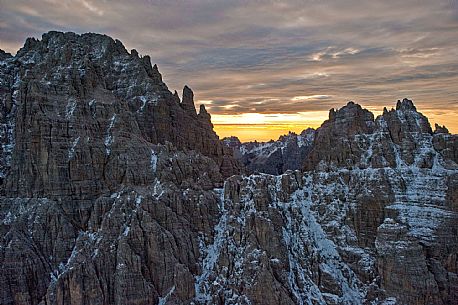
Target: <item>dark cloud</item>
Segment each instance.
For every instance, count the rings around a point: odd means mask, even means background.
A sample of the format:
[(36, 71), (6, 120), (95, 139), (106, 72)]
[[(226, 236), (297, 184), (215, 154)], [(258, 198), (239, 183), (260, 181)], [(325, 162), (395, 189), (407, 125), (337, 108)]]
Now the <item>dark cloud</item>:
[[(40, 37), (42, 33), (51, 30), (86, 32), (101, 32), (122, 40), (127, 48), (136, 48), (141, 54), (149, 54), (158, 65), (170, 88), (179, 89), (186, 83), (193, 88), (197, 99), (206, 104), (212, 114), (240, 114), (246, 112), (258, 112), (273, 115), (277, 113), (302, 113), (310, 111), (326, 111), (332, 107), (339, 107), (348, 100), (354, 100), (372, 109), (381, 110), (384, 105), (390, 106), (395, 100), (407, 96), (414, 99), (420, 110), (424, 109), (445, 122), (458, 119), (449, 115), (458, 113), (458, 1), (389, 0), (379, 1), (345, 0), (236, 1), (210, 0), (127, 1), (115, 0), (39, 0), (35, 1), (15, 0), (0, 0), (0, 48), (14, 53), (29, 36)], [(295, 97), (312, 97), (300, 100)]]

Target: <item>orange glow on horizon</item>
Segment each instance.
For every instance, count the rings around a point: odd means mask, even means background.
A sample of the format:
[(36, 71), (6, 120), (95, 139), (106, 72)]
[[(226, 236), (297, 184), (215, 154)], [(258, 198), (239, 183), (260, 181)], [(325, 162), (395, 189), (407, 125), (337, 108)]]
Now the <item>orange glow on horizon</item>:
[[(298, 134), (303, 130), (310, 127), (317, 129), (328, 117), (328, 111), (317, 111), (315, 112), (306, 112), (294, 114), (273, 114), (247, 113), (235, 115), (212, 115), (212, 120), (215, 131), (221, 139), (225, 137), (234, 136), (238, 137), (241, 142), (256, 141), (264, 142), (271, 140), (276, 140), (282, 135), (286, 134), (291, 131)], [(456, 134), (458, 130), (458, 124), (455, 113), (448, 113), (436, 111), (421, 111), (427, 117), (434, 131), (434, 124), (444, 125), (448, 128), (450, 132)], [(381, 111), (373, 111), (375, 117), (381, 113)]]
[(232, 136), (237, 136), (242, 142), (255, 141), (259, 141), (263, 142), (271, 140), (277, 140), (282, 135), (286, 134), (290, 131), (298, 133), (309, 127), (318, 128), (328, 117), (328, 111), (317, 111), (315, 112), (304, 112), (292, 114), (273, 114), (251, 113), (247, 113), (232, 115), (212, 115), (212, 121), (216, 132), (220, 138)]
[(216, 114), (211, 116), (213, 124), (218, 125), (224, 124), (237, 125), (250, 124), (273, 125), (297, 125), (320, 126), (322, 122), (328, 118), (328, 111), (313, 111), (309, 112), (301, 112), (289, 114), (279, 113), (266, 114), (264, 113), (246, 113), (230, 115), (220, 115)]
[(266, 142), (270, 140), (276, 140), (282, 135), (286, 134), (291, 131), (299, 134), (303, 130), (309, 127), (316, 128), (320, 126), (301, 125), (299, 124), (293, 125), (295, 124), (215, 124), (214, 127), (215, 131), (221, 139), (225, 137), (235, 136), (239, 138), (241, 142), (257, 141), (262, 142)]

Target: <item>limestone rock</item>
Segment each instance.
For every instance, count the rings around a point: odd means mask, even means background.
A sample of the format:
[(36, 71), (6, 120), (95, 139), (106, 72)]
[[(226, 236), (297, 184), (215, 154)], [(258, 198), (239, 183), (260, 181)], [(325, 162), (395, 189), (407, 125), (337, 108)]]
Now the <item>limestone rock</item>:
[(184, 110), (188, 113), (193, 116), (197, 115), (194, 103), (194, 96), (193, 92), (188, 86), (184, 86), (182, 96), (182, 100), (181, 105)]
[(336, 111), (332, 109), (329, 114), (329, 119), (323, 123), (316, 132), (312, 150), (306, 159), (306, 169), (311, 169), (316, 167), (322, 161), (328, 164), (332, 164), (336, 166), (344, 166), (351, 167), (355, 165), (362, 156), (364, 148), (356, 147), (352, 144), (353, 139), (362, 134), (372, 134), (375, 128), (375, 124), (373, 114), (359, 105), (349, 101), (347, 105)]
[[(221, 166), (226, 159), (232, 159), (220, 142), (209, 120), (196, 120), (195, 108), (189, 110), (181, 108), (179, 100), (169, 91), (164, 83), (156, 65), (152, 66), (149, 56), (139, 57), (136, 52), (128, 53), (121, 42), (104, 35), (50, 32), (43, 35), (42, 40), (28, 39), (25, 45), (14, 58), (10, 58), (4, 65), (5, 74), (2, 95), (6, 111), (2, 116), (4, 126), (11, 126), (2, 133), (3, 137), (14, 133), (15, 144), (19, 151), (35, 154), (30, 160), (35, 160), (37, 171), (42, 166), (55, 169), (67, 167), (67, 157), (55, 155), (61, 153), (60, 148), (49, 147), (48, 141), (70, 147), (75, 143), (76, 153), (85, 146), (101, 145), (97, 149), (95, 162), (90, 160), (95, 155), (82, 154), (83, 158), (78, 164), (96, 164), (98, 168), (104, 163), (103, 159), (109, 156), (98, 151), (107, 150), (106, 144), (115, 145), (118, 137), (111, 134), (120, 132), (127, 139), (133, 135), (154, 144), (163, 144), (170, 142), (179, 149), (196, 150), (212, 158)], [(192, 103), (192, 91), (186, 87), (184, 91), (185, 105)], [(238, 168), (230, 169), (225, 168), (224, 177), (238, 172)], [(11, 111), (15, 112), (10, 121), (4, 122)], [(34, 143), (39, 149), (22, 146)], [(58, 163), (51, 165), (46, 163), (48, 159)], [(108, 142), (99, 141), (103, 134)], [(17, 155), (18, 160), (30, 157)], [(11, 190), (20, 186), (10, 185)], [(25, 189), (30, 189), (30, 185), (24, 185)], [(35, 173), (26, 173), (31, 177)], [(66, 179), (59, 179), (64, 184)]]
[[(317, 130), (312, 151), (305, 160), (304, 167), (307, 170), (318, 168), (322, 169), (339, 167), (354, 168), (361, 168), (372, 167), (377, 168), (402, 166), (402, 164), (415, 165), (421, 167), (431, 168), (434, 164), (432, 157), (436, 150), (443, 151), (440, 157), (456, 162), (456, 151), (455, 136), (443, 133), (433, 134), (427, 118), (417, 111), (411, 100), (404, 99), (397, 102), (396, 110), (386, 110), (374, 120), (372, 114), (358, 105), (351, 102), (336, 112), (331, 111), (329, 119), (322, 124)], [(424, 151), (420, 152), (419, 147), (429, 146)], [(434, 148), (430, 147), (431, 140), (434, 144)]]
[[(41, 40), (29, 39), (15, 57), (0, 53), (0, 304), (14, 305), (39, 304), (85, 305), (94, 304), (243, 304), (436, 305), (457, 304), (458, 296), (458, 188), (457, 137), (439, 128), (433, 133), (426, 118), (417, 111), (412, 101), (405, 99), (375, 119), (370, 112), (351, 102), (339, 110), (330, 110), (329, 118), (318, 130), (286, 135), (271, 143), (242, 144), (234, 138), (220, 141), (214, 132), (210, 114), (201, 106), (198, 115), (195, 110), (192, 91), (185, 86), (181, 102), (176, 92), (171, 94), (149, 57), (127, 52), (121, 42), (104, 35), (49, 32)], [(232, 150), (252, 152), (251, 162), (264, 171), (275, 169), (278, 176), (265, 174), (235, 175), (244, 170), (232, 155)], [(306, 171), (290, 170), (304, 163)], [(296, 153), (305, 146), (306, 154)]]

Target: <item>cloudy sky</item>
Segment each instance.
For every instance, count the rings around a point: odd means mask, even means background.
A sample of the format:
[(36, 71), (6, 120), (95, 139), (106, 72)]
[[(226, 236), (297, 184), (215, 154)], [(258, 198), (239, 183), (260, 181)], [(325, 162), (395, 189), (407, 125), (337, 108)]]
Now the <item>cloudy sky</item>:
[[(430, 117), (431, 121), (446, 124), (453, 132), (458, 133), (458, 0), (385, 0), (381, 1), (337, 0), (270, 1), (253, 0), (239, 1), (219, 0), (156, 1), (138, 0), (38, 0), (34, 1), (0, 0), (0, 48), (15, 54), (27, 37), (41, 37), (42, 33), (51, 30), (104, 33), (121, 40), (129, 48), (135, 48), (142, 54), (149, 54), (158, 66), (169, 88), (179, 90), (187, 83), (194, 90), (197, 103), (205, 103), (215, 123), (238, 124), (273, 124), (267, 133), (276, 136), (275, 125), (297, 130), (305, 126), (318, 126), (332, 107), (341, 107), (350, 99), (379, 114), (384, 106), (393, 107), (397, 99), (408, 97), (413, 99), (419, 110)], [(227, 127), (219, 127), (222, 133), (235, 129)]]

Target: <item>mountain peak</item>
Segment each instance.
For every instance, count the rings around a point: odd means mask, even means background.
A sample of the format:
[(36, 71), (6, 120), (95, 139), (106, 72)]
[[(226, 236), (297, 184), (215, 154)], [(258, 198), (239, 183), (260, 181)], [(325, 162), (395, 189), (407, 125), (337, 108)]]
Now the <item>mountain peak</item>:
[[(15, 60), (0, 66), (0, 87), (5, 84), (5, 88), (0, 88), (0, 97), (4, 97), (8, 110), (14, 102), (19, 113), (25, 107), (47, 107), (32, 119), (41, 121), (42, 126), (56, 126), (53, 118), (68, 122), (72, 127), (67, 133), (67, 137), (97, 139), (99, 134), (106, 138), (100, 143), (107, 158), (115, 155), (115, 145), (124, 139), (120, 136), (113, 136), (117, 133), (125, 133), (133, 134), (152, 144), (172, 143), (177, 149), (193, 149), (215, 160), (219, 166), (225, 154), (211, 123), (209, 114), (204, 110), (198, 119), (194, 104), (192, 91), (187, 85), (183, 89), (183, 101), (180, 105), (178, 94), (170, 92), (164, 82), (156, 64), (152, 64), (150, 56), (146, 55), (142, 56), (134, 49), (129, 53), (121, 42), (106, 35), (90, 33), (84, 34), (52, 31), (42, 35), (41, 39), (29, 38), (15, 56)], [(28, 82), (41, 84), (28, 93), (26, 102), (24, 93), (11, 98), (13, 80), (10, 74), (13, 70), (17, 71), (17, 80), (26, 87)], [(82, 126), (87, 122), (96, 125), (101, 129), (88, 131)], [(70, 147), (70, 155), (74, 156), (83, 144), (79, 142), (74, 148)], [(12, 136), (7, 145), (14, 142)], [(131, 125), (131, 121), (136, 121), (135, 126)], [(4, 137), (0, 131), (0, 141)], [(67, 142), (67, 138), (58, 141)], [(66, 164), (67, 160), (58, 160)], [(0, 161), (0, 172), (3, 166)], [(13, 114), (7, 114), (13, 118)]]
[(136, 49), (132, 49), (131, 51), (131, 55), (134, 57), (139, 58), (139, 55), (137, 50)]
[(361, 105), (357, 104), (350, 100), (346, 105), (336, 111), (333, 107), (329, 113), (329, 120), (324, 122), (322, 126), (334, 126), (336, 132), (339, 133), (352, 134), (360, 132), (366, 133), (370, 133), (373, 127), (374, 123), (374, 117), (372, 113), (366, 109), (362, 108)]
[(417, 111), (417, 110), (414, 104), (413, 105), (413, 101), (406, 98), (405, 98), (401, 101), (402, 100), (398, 100), (396, 106), (396, 110), (402, 110)]
[(449, 130), (448, 129), (445, 125), (441, 126), (439, 124), (435, 123), (435, 127), (434, 134), (438, 134), (442, 133), (445, 134), (449, 134)]
[[(401, 111), (414, 108), (408, 101), (400, 102), (399, 110), (387, 111), (374, 122), (372, 113), (353, 102), (330, 112), (330, 117), (316, 132), (310, 128), (298, 134), (290, 132), (278, 141), (241, 143), (236, 137), (219, 140), (203, 104), (197, 116), (192, 89), (184, 85), (182, 101), (161, 82), (157, 65), (152, 66), (150, 57), (126, 52), (122, 43), (103, 35), (51, 32), (41, 41), (31, 38), (17, 55), (0, 63), (0, 100), (4, 102), (0, 112), (0, 271), (0, 295), (3, 303), (62, 304), (126, 304), (241, 303), (292, 304), (316, 302), (322, 304), (394, 304), (449, 304), (455, 299), (451, 288), (438, 291), (438, 287), (455, 287), (456, 271), (448, 268), (458, 246), (456, 238), (458, 169), (456, 136), (424, 132), (427, 120), (417, 111)], [(271, 173), (278, 176), (259, 174), (245, 176), (241, 162), (251, 172)], [(295, 171), (306, 161), (309, 172)], [(445, 132), (445, 127), (436, 126), (437, 132)]]
[(302, 136), (311, 135), (309, 134), (313, 134), (317, 131), (313, 128), (310, 127), (305, 129), (299, 134)]
[(12, 55), (11, 54), (4, 51), (0, 49), (0, 61), (2, 61), (12, 57)]
[(231, 137), (226, 137), (222, 139), (221, 140), (224, 145), (231, 148), (235, 148), (238, 149), (242, 144), (238, 137), (234, 136), (229, 136)]
[(336, 110), (335, 108), (330, 109), (329, 114), (329, 120), (333, 121), (334, 120), (351, 119), (356, 118), (361, 116), (365, 117), (366, 116), (372, 116), (372, 120), (373, 120), (373, 116), (370, 111), (361, 107), (362, 106), (358, 104), (353, 102), (354, 101), (349, 101), (346, 105), (341, 108)]
[(334, 120), (335, 118), (335, 116), (336, 112), (334, 108), (332, 108), (329, 110), (329, 114), (328, 116), (329, 120)]
[(432, 134), (432, 130), (428, 118), (419, 112), (417, 110), (412, 100), (405, 98), (402, 101), (398, 100), (396, 104), (396, 109), (392, 109), (389, 111), (384, 110), (382, 115), (380, 116), (382, 124), (387, 126), (396, 145), (400, 143), (402, 137), (407, 135), (404, 133), (418, 132)]

